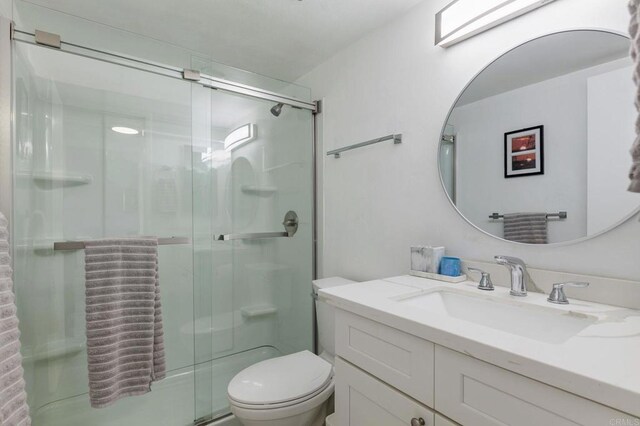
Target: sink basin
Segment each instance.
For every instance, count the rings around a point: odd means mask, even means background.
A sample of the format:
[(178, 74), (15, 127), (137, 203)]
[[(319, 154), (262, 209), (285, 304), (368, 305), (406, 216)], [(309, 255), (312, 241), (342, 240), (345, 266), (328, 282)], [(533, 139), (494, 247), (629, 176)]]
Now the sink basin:
[(579, 333), (598, 319), (594, 316), (565, 311), (551, 307), (547, 308), (520, 302), (512, 302), (446, 290), (439, 290), (398, 301), (403, 304), (427, 310), (435, 314), (444, 315), (505, 332), (543, 342), (555, 344), (560, 344)]

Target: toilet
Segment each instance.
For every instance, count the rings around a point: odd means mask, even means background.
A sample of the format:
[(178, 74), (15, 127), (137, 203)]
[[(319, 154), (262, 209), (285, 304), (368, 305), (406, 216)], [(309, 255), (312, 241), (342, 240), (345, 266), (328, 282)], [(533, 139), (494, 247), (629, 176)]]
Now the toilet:
[[(334, 390), (333, 368), (335, 351), (334, 342), (334, 312), (332, 307), (316, 299), (316, 310), (318, 329), (318, 350), (321, 355), (316, 355), (306, 350), (292, 354), (259, 362), (243, 370), (232, 379), (228, 387), (228, 398), (232, 412), (244, 426), (320, 426), (324, 424), (330, 400)], [(313, 281), (314, 296), (319, 289), (348, 284), (355, 282), (339, 277), (334, 277)]]

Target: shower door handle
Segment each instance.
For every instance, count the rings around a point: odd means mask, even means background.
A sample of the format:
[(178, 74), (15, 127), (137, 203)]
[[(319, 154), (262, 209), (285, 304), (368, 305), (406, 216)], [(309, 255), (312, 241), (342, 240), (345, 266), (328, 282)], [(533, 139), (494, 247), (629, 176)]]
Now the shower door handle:
[(267, 232), (263, 233), (256, 233), (234, 234), (224, 234), (215, 236), (215, 240), (218, 241), (245, 240), (251, 240), (271, 238), (284, 237), (288, 237), (292, 236), (285, 232)]
[(294, 236), (298, 229), (299, 220), (297, 215), (293, 210), (286, 213), (283, 223), (286, 232), (273, 232), (255, 233), (233, 234), (225, 234), (214, 236), (214, 241), (248, 240), (272, 238), (286, 237), (290, 238)]

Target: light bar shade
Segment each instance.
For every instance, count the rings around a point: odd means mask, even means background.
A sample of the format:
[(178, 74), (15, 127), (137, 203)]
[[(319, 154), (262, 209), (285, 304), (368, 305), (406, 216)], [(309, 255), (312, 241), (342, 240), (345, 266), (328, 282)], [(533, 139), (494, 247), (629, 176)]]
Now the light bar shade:
[(230, 151), (234, 150), (256, 138), (256, 125), (249, 123), (248, 124), (241, 126), (234, 130), (225, 138), (224, 145), (226, 151)]
[(436, 14), (436, 31), (435, 44), (442, 47), (448, 47), (515, 18), (557, 0), (454, 0)]
[(128, 127), (120, 126), (115, 126), (110, 129), (115, 132), (128, 135), (138, 135), (140, 132), (136, 129)]

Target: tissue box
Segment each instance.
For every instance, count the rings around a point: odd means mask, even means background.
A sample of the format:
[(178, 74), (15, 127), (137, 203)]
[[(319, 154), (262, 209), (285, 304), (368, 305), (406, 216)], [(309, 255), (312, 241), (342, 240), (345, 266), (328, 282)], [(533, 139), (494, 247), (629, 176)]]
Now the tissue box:
[(439, 274), (439, 267), (441, 260), (445, 253), (445, 247), (416, 246), (411, 246), (411, 270), (415, 271)]

